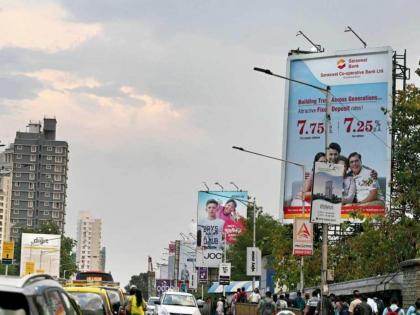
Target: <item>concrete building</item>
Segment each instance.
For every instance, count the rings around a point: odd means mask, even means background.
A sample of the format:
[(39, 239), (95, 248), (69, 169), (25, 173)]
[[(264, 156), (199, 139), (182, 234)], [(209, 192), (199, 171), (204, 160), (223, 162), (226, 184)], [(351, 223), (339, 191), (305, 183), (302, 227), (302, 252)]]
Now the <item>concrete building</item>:
[(65, 216), (68, 162), (68, 145), (66, 141), (56, 141), (56, 126), (57, 122), (55, 118), (44, 118), (41, 130), (41, 122), (30, 122), (25, 132), (16, 131), (16, 138), (10, 149), (10, 159), (13, 164), (11, 218), (11, 237), (17, 241), (20, 237), (22, 228), (34, 228), (53, 220), (63, 232), (64, 228)]
[(79, 270), (82, 271), (97, 270), (104, 271), (102, 267), (104, 267), (102, 263), (101, 250), (101, 219), (95, 218), (91, 216), (89, 212), (80, 212), (79, 217), (77, 231), (77, 243), (76, 260)]
[(100, 252), (100, 263), (101, 267), (100, 270), (105, 271), (106, 265), (106, 247), (102, 247), (101, 251)]
[(6, 162), (6, 153), (2, 152), (0, 155), (0, 253), (2, 252), (3, 244), (3, 240), (10, 240), (10, 220), (11, 206), (12, 184), (12, 165), (13, 164)]

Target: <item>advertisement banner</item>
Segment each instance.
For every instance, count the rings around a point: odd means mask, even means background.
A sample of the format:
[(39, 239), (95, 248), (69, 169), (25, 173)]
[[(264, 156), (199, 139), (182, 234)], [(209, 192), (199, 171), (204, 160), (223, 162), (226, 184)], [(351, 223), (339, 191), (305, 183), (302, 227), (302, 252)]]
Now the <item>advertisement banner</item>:
[(180, 241), (179, 254), (179, 269), (178, 280), (188, 282), (190, 277), (191, 273), (195, 271), (195, 264), (196, 258), (195, 243), (186, 241)]
[[(288, 77), (308, 83), (322, 88), (331, 87), (331, 126), (325, 131), (326, 95), (323, 91), (294, 82), (286, 82), (286, 101), (284, 121), (283, 159), (303, 164), (308, 171), (305, 175), (305, 180), (302, 186), (302, 169), (286, 163), (282, 175), (282, 204), (284, 220), (301, 216), (302, 199), (305, 204), (305, 216), (309, 218), (313, 180), (313, 168), (315, 162), (341, 163), (345, 166), (343, 189), (343, 203), (340, 217), (347, 220), (351, 212), (357, 212), (366, 216), (384, 215), (388, 192), (388, 184), (390, 177), (390, 134), (388, 126), (389, 115), (384, 114), (392, 109), (392, 49), (388, 47), (380, 48), (301, 55), (291, 55), (288, 59)], [(329, 143), (325, 144), (325, 132), (329, 132)]]
[(236, 237), (245, 229), (245, 220), (247, 213), (248, 192), (239, 191), (200, 191), (198, 194), (197, 221), (197, 230), (201, 230), (201, 246), (205, 249), (223, 250), (225, 237), (227, 245), (235, 243)]
[(11, 264), (13, 263), (14, 255), (14, 241), (5, 241), (7, 240), (3, 241), (2, 252), (2, 264)]
[(333, 164), (321, 162), (316, 162), (315, 165), (313, 178), (312, 197), (310, 220), (313, 223), (339, 224), (342, 222), (341, 217), (342, 198), (343, 190), (343, 180), (344, 166), (340, 164)]
[(196, 266), (198, 267), (215, 268), (219, 268), (220, 263), (222, 263), (223, 259), (223, 251), (221, 250), (204, 249), (198, 248), (196, 254)]
[(156, 289), (156, 292), (158, 296), (161, 296), (162, 294), (163, 293), (171, 289), (172, 289), (176, 288), (176, 284), (174, 280), (166, 279), (156, 279), (155, 285)]
[(192, 289), (197, 289), (197, 279), (198, 275), (197, 277), (197, 271), (196, 273), (195, 271), (191, 273), (189, 279), (189, 288)]
[(52, 276), (59, 277), (60, 256), (61, 236), (53, 234), (42, 234), (22, 233), (21, 250), (20, 273), (21, 277), (24, 275), (30, 270), (32, 274), (34, 268), (36, 272), (40, 272), (49, 274)]
[(228, 285), (230, 284), (231, 268), (231, 263), (221, 263), (219, 267), (219, 284), (224, 285)]
[(293, 255), (298, 256), (313, 256), (313, 226), (308, 219), (304, 218), (294, 218), (293, 235)]
[(199, 283), (203, 284), (207, 283), (208, 279), (208, 268), (204, 267), (199, 267), (198, 270), (198, 279)]
[(259, 248), (255, 247), (247, 247), (247, 256), (246, 267), (247, 273), (246, 271), (247, 276), (261, 276), (261, 251)]

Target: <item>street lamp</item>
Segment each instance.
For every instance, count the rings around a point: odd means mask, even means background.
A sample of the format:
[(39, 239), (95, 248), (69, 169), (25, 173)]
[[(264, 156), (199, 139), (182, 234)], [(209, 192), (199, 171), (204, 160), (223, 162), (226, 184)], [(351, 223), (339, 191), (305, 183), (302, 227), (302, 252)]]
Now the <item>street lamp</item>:
[[(325, 88), (320, 86), (315, 85), (305, 82), (293, 79), (280, 75), (274, 73), (270, 70), (256, 67), (254, 67), (254, 70), (260, 72), (276, 77), (283, 79), (316, 89), (325, 93), (326, 95), (325, 127), (325, 150), (327, 155), (327, 151), (329, 139), (329, 132), (331, 121), (331, 88), (328, 84)], [(328, 238), (328, 223), (322, 223), (322, 258), (321, 289), (322, 297), (327, 290), (325, 286), (327, 282), (327, 270)], [(323, 301), (323, 297), (321, 299), (321, 314), (324, 308)]]
[[(305, 211), (304, 189), (305, 175), (305, 165), (296, 162), (283, 159), (271, 156), (256, 152), (245, 149), (243, 147), (233, 146), (232, 147), (232, 148), (240, 151), (267, 158), (282, 162), (287, 163), (301, 167), (302, 171), (302, 189), (301, 187), (302, 193), (302, 217), (304, 217)], [(303, 256), (301, 256), (300, 267), (300, 282), (301, 290), (303, 290), (304, 286), (304, 269), (303, 271), (304, 260)], [(255, 225), (255, 220), (254, 219), (254, 223)], [(255, 226), (254, 227), (254, 232), (255, 230)], [(254, 212), (255, 214), (255, 209)]]

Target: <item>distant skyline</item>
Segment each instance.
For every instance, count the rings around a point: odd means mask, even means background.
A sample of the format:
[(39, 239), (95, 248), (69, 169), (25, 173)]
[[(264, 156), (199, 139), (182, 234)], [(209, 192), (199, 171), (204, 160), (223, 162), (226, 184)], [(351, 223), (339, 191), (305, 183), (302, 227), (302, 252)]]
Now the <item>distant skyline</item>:
[(394, 2), (356, 0), (349, 4), (329, 0), (292, 2), (235, 0), (229, 1), (200, 1), (72, 0), (50, 1), (45, 0), (13, 1), (0, 0), (0, 141), (5, 144), (12, 143), (17, 130), (24, 130), (28, 120), (41, 120), (45, 116), (57, 117), (57, 138), (69, 142), (69, 162), (66, 233), (76, 239), (77, 212), (87, 210), (102, 220), (103, 243), (107, 246), (107, 269), (113, 273), (116, 280), (126, 284), (131, 276), (147, 270), (147, 256), (151, 255), (155, 262), (160, 261), (163, 249), (182, 232), (188, 233), (197, 210), (197, 191), (204, 189), (203, 180), (214, 190), (219, 188), (213, 183), (220, 182), (227, 190), (232, 188), (231, 181), (257, 199), (258, 204), (275, 217), (279, 216), (280, 163), (231, 150), (234, 145), (281, 157), (285, 82), (253, 71), (254, 66), (269, 68), (276, 73), (285, 74), (287, 53), (291, 48), (308, 50), (312, 47), (297, 32), (301, 30), (328, 51), (363, 48), (362, 44), (350, 33), (344, 33), (345, 26), (350, 25), (371, 47), (390, 46), (400, 53), (407, 49), (408, 65), (412, 70), (412, 83), (420, 84), (420, 78), (414, 74), (420, 58), (419, 1), (411, 0), (403, 2), (404, 14), (396, 14), (397, 6)]

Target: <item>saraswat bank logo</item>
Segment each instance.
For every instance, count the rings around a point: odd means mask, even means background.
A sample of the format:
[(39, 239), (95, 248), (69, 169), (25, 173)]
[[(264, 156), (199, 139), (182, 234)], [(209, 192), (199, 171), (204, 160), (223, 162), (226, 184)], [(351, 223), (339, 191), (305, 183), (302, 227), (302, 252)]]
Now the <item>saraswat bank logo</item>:
[(344, 59), (342, 58), (340, 58), (337, 62), (337, 68), (342, 69), (346, 67), (346, 63)]

